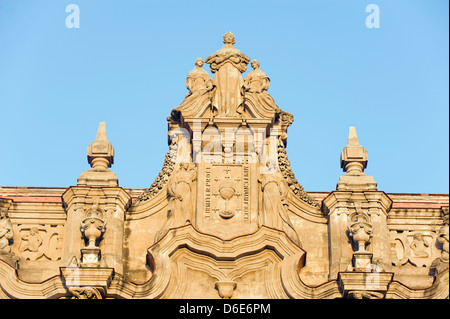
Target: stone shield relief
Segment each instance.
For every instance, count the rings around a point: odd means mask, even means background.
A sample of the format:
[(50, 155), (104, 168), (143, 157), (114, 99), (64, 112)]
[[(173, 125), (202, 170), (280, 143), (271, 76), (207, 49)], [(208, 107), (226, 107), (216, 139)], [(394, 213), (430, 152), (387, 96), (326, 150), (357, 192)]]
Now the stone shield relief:
[(257, 229), (256, 220), (252, 213), (250, 200), (251, 196), (250, 180), (252, 176), (250, 164), (205, 164), (203, 168), (205, 178), (203, 183), (198, 183), (200, 200), (198, 202), (198, 208), (197, 223), (200, 231), (204, 231), (212, 234), (216, 234), (225, 239), (231, 238), (242, 234), (246, 234)]

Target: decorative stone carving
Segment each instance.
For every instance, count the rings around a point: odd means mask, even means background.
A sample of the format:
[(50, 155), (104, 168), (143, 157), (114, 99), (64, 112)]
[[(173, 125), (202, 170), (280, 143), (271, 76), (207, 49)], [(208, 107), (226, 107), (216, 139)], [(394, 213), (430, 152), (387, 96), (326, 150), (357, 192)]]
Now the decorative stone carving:
[(172, 111), (172, 118), (176, 120), (179, 115), (178, 112), (182, 113), (184, 117), (191, 117), (203, 114), (205, 110), (211, 103), (211, 91), (213, 87), (211, 78), (207, 72), (203, 68), (203, 58), (198, 58), (195, 62), (195, 68), (191, 71), (189, 73), (186, 80), (186, 86), (189, 91), (182, 103)]
[(372, 264), (372, 258), (373, 254), (366, 250), (366, 246), (370, 241), (373, 236), (372, 233), (372, 225), (370, 222), (370, 218), (368, 214), (364, 212), (358, 207), (355, 212), (349, 215), (348, 233), (355, 243), (357, 244), (358, 248), (353, 254), (352, 265), (349, 270), (360, 271), (372, 271), (377, 266)]
[(432, 248), (431, 242), (433, 242), (436, 237), (436, 232), (404, 231), (399, 231), (391, 230), (390, 236), (392, 263), (396, 266), (403, 266), (407, 264), (417, 267), (429, 267), (432, 261)]
[(94, 204), (89, 210), (87, 210), (81, 224), (81, 229), (84, 236), (88, 241), (87, 247), (98, 247), (97, 242), (98, 240), (106, 230), (106, 222), (103, 218), (103, 210), (98, 206)]
[(103, 299), (103, 297), (107, 295), (107, 291), (114, 277), (114, 268), (98, 267), (61, 267), (60, 270), (61, 277), (64, 278), (64, 285), (69, 292), (73, 295), (72, 299)]
[(178, 166), (170, 177), (167, 184), (167, 191), (169, 199), (168, 219), (157, 236), (156, 241), (170, 228), (184, 225), (195, 221), (194, 201), (193, 197), (195, 193), (194, 191), (193, 184), (197, 177), (197, 171), (194, 163), (179, 163)]
[(29, 250), (27, 251), (34, 252), (38, 252), (39, 248), (42, 244), (43, 240), (41, 236), (39, 234), (39, 229), (36, 227), (34, 227), (30, 229), (28, 234), (21, 237), (22, 241), (22, 243), (19, 248), (19, 251), (23, 252)]
[(5, 260), (12, 266), (16, 268), (20, 259), (15, 253), (11, 251), (10, 242), (14, 235), (12, 225), (9, 218), (8, 213), (8, 208), (0, 208), (0, 258)]
[(377, 184), (373, 179), (373, 177), (367, 175), (363, 170), (367, 167), (368, 159), (367, 151), (359, 143), (355, 127), (350, 127), (349, 129), (348, 144), (341, 153), (341, 167), (346, 174), (341, 176), (337, 184), (337, 190), (377, 190)]
[(444, 215), (443, 222), (443, 226), (439, 229), (438, 234), (437, 241), (440, 245), (441, 249), (441, 256), (433, 261), (430, 268), (434, 270), (436, 275), (445, 269), (448, 269), (449, 265), (449, 216), (448, 211), (449, 213), (448, 206), (442, 209)]
[(103, 299), (101, 294), (99, 290), (97, 288), (93, 287), (70, 287), (69, 290), (73, 295), (72, 299)]
[(168, 194), (170, 197), (169, 205), (170, 215), (173, 216), (175, 225), (183, 225), (192, 222), (194, 219), (194, 210), (192, 198), (194, 188), (192, 184), (196, 179), (196, 171), (195, 164), (181, 163), (180, 162), (179, 167), (169, 179), (168, 184)]
[(338, 282), (344, 299), (381, 299), (385, 298), (387, 292), (392, 282), (394, 275), (393, 273), (385, 272), (376, 272), (340, 272), (338, 276)]
[(114, 149), (110, 142), (107, 140), (106, 129), (106, 123), (100, 122), (98, 130), (96, 140), (89, 145), (87, 155), (88, 162), (91, 166), (91, 169), (82, 173), (78, 180), (78, 185), (96, 186), (118, 186), (118, 179), (115, 175), (109, 168), (114, 162)]
[(21, 240), (18, 249), (22, 260), (33, 261), (54, 261), (61, 260), (62, 256), (64, 226), (60, 224), (59, 225), (45, 224), (21, 224), (17, 226), (18, 236)]
[(234, 238), (234, 237), (256, 231), (259, 227), (258, 220), (258, 190), (259, 186), (256, 175), (256, 166), (246, 163), (223, 164), (219, 163), (203, 163), (199, 168), (199, 176), (203, 176), (203, 178), (198, 177), (197, 186), (197, 217), (195, 226), (202, 232), (210, 233), (225, 239)]
[(223, 299), (229, 299), (232, 297), (233, 293), (237, 286), (237, 283), (234, 281), (217, 281), (215, 284), (215, 289), (217, 289), (220, 297)]
[(282, 142), (284, 146), (287, 146), (287, 138), (288, 136), (287, 131), (289, 126), (293, 123), (294, 119), (293, 115), (288, 112), (282, 111), (278, 113), (278, 121), (280, 125), (281, 129), (281, 134), (279, 138), (281, 142)]
[(258, 180), (261, 184), (262, 198), (261, 214), (260, 216), (262, 225), (264, 225), (285, 231), (288, 236), (301, 247), (301, 243), (288, 215), (287, 208), (288, 204), (286, 198), (288, 190), (288, 186), (286, 181), (282, 175), (278, 171), (275, 163), (268, 162), (265, 166), (262, 163), (259, 170), (259, 175)]
[(281, 109), (276, 104), (273, 98), (267, 93), (270, 83), (270, 79), (264, 72), (260, 70), (260, 63), (256, 60), (252, 60), (251, 65), (254, 70), (247, 75), (244, 80), (245, 94), (245, 105), (249, 108), (251, 113), (253, 113), (254, 117), (272, 118), (275, 113), (280, 113)]
[(89, 210), (87, 210), (81, 223), (81, 230), (85, 239), (88, 241), (88, 245), (81, 250), (82, 258), (80, 266), (87, 267), (96, 267), (100, 266), (101, 253), (98, 247), (98, 242), (101, 237), (106, 230), (106, 222), (103, 218), (104, 212), (98, 205), (94, 204)]
[(424, 239), (424, 235), (421, 233), (415, 233), (413, 237), (413, 241), (410, 246), (411, 249), (413, 253), (414, 257), (422, 258), (426, 258), (429, 257), (429, 253), (425, 250), (428, 246), (429, 248), (429, 243)]
[(214, 54), (206, 58), (205, 62), (209, 64), (211, 72), (215, 74), (213, 80), (214, 89), (212, 95), (212, 108), (217, 111), (217, 117), (239, 117), (243, 112), (243, 100), (244, 82), (242, 78), (241, 73), (245, 72), (250, 59), (239, 50), (234, 47), (235, 37), (231, 32), (227, 32), (223, 39), (224, 47), (220, 49)]
[[(260, 298), (265, 295), (269, 298), (287, 298), (292, 294), (296, 294), (298, 287), (303, 287), (297, 272), (304, 266), (305, 251), (288, 238), (282, 231), (263, 226), (254, 233), (235, 237), (229, 240), (224, 240), (214, 235), (197, 231), (190, 223), (184, 226), (169, 230), (163, 238), (148, 249), (147, 262), (153, 273), (152, 278), (142, 286), (132, 298), (216, 298), (218, 293), (221, 298), (242, 298), (247, 295), (245, 290), (251, 290), (251, 298)], [(203, 289), (196, 288), (199, 279)], [(190, 278), (190, 282), (185, 282), (183, 278)], [(304, 288), (309, 293), (311, 288)]]
[(439, 233), (438, 241), (441, 245), (442, 249), (442, 254), (440, 259), (444, 262), (449, 262), (449, 223), (448, 214), (444, 220), (444, 226), (440, 228)]
[(219, 186), (219, 193), (221, 197), (225, 200), (225, 209), (220, 211), (219, 214), (221, 217), (225, 219), (233, 217), (235, 213), (235, 211), (229, 209), (228, 204), (229, 200), (233, 197), (236, 192), (236, 189), (234, 188), (232, 183), (228, 180), (224, 180)]
[(295, 176), (291, 168), (290, 162), (287, 155), (286, 149), (283, 142), (279, 139), (278, 146), (278, 166), (282, 174), (286, 180), (290, 189), (291, 189), (293, 193), (296, 197), (312, 206), (316, 207), (320, 207), (317, 201), (308, 195), (295, 177)]
[(385, 294), (381, 292), (369, 291), (351, 291), (349, 292), (348, 293), (348, 299), (383, 299)]
[(357, 252), (367, 252), (366, 247), (372, 237), (372, 226), (369, 221), (371, 221), (369, 217), (366, 213), (360, 212), (355, 212), (349, 216), (350, 221), (348, 226), (349, 234), (358, 245), (358, 249)]
[(166, 184), (170, 177), (174, 169), (177, 160), (177, 156), (178, 146), (175, 140), (172, 138), (169, 147), (169, 151), (166, 153), (162, 169), (161, 170), (155, 180), (148, 189), (143, 192), (135, 201), (133, 204), (135, 206), (152, 198), (157, 195)]

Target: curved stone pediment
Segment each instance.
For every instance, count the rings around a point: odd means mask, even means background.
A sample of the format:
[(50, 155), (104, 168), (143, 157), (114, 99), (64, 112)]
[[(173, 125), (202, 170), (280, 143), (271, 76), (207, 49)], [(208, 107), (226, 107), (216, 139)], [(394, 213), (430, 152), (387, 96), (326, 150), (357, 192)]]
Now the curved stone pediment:
[[(148, 249), (147, 259), (155, 277), (168, 278), (165, 285), (159, 285), (160, 292), (154, 293), (162, 298), (198, 298), (202, 297), (219, 298), (217, 287), (221, 287), (223, 282), (235, 282), (233, 297), (249, 297), (248, 292), (253, 289), (252, 298), (287, 298), (287, 295), (278, 279), (285, 268), (291, 268), (297, 272), (302, 268), (305, 261), (305, 251), (296, 244), (281, 231), (263, 226), (254, 233), (225, 240), (213, 235), (200, 232), (190, 224), (177, 228), (171, 229), (157, 242)], [(184, 278), (202, 278), (203, 282), (210, 282), (209, 288), (205, 287), (196, 297), (195, 287), (198, 283), (194, 284), (181, 280)]]

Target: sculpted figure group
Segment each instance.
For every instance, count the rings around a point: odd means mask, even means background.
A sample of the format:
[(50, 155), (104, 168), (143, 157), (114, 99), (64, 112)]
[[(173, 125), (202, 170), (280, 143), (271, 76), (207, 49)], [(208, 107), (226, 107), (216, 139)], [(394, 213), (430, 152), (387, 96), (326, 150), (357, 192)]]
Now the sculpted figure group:
[[(215, 53), (204, 59), (198, 58), (195, 63), (195, 68), (189, 72), (186, 81), (186, 86), (189, 91), (182, 103), (172, 111), (172, 116), (177, 117), (180, 112), (186, 117), (198, 116), (204, 113), (209, 106), (214, 117), (223, 118), (229, 118), (244, 117), (244, 112), (248, 111), (252, 117), (259, 116), (265, 118), (270, 118), (276, 113), (281, 112), (273, 99), (267, 92), (271, 81), (266, 74), (260, 70), (260, 65), (258, 61), (254, 60), (250, 63), (254, 70), (243, 79), (241, 74), (247, 70), (247, 65), (250, 61), (249, 57), (234, 47), (235, 39), (234, 35), (229, 32), (224, 35), (224, 46)], [(214, 76), (213, 81), (203, 67), (203, 62), (210, 64), (210, 69)]]

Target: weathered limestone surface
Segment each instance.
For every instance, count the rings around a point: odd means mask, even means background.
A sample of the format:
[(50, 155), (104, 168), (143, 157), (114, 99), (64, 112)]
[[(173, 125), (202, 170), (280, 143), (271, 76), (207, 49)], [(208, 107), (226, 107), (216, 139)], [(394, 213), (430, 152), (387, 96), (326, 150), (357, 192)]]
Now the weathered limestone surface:
[[(252, 60), (235, 47), (235, 35), (226, 32), (223, 47), (205, 59), (199, 57), (186, 80), (187, 96), (168, 115), (168, 149), (159, 174), (148, 189), (121, 188), (111, 167), (114, 162), (114, 148), (107, 139), (105, 122), (100, 123), (96, 139), (88, 146), (87, 159), (92, 168), (80, 174), (76, 186), (63, 188), (25, 187), (0, 187), (0, 298), (66, 298), (81, 299), (126, 298), (272, 298), (324, 299), (341, 298), (366, 299), (448, 298), (449, 229), (448, 218), (449, 194), (388, 194), (377, 188), (377, 183), (364, 172), (368, 163), (368, 153), (360, 144), (354, 127), (350, 127), (348, 141), (341, 154), (341, 167), (344, 173), (337, 182), (337, 188), (328, 192), (306, 192), (292, 170), (288, 158), (288, 128), (294, 121), (293, 115), (282, 110), (268, 92), (270, 81), (257, 60)], [(213, 78), (203, 68), (204, 63), (209, 64)], [(249, 62), (254, 69), (243, 78)]]

